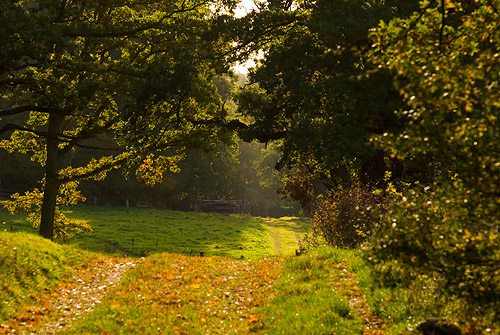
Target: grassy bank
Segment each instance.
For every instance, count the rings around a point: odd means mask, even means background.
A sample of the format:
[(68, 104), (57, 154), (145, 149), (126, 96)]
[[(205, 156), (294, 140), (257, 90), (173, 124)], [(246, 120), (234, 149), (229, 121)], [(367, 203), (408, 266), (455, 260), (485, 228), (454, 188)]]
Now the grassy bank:
[[(283, 270), (274, 286), (274, 294), (268, 305), (262, 307), (262, 313), (265, 317), (265, 334), (332, 334), (353, 335), (357, 334), (370, 335), (416, 335), (422, 333), (416, 329), (419, 323), (431, 317), (445, 317), (449, 323), (458, 324), (464, 330), (463, 320), (458, 320), (450, 305), (442, 305), (433, 293), (432, 282), (416, 283), (415, 287), (408, 289), (396, 288), (381, 288), (374, 285), (375, 279), (371, 270), (363, 260), (359, 250), (352, 250), (323, 247), (298, 257), (287, 257), (283, 264)], [(488, 334), (499, 334), (499, 330), (491, 325)], [(462, 334), (475, 335), (481, 333), (468, 331)]]
[(0, 232), (0, 323), (6, 322), (11, 313), (21, 305), (27, 305), (35, 303), (37, 293), (46, 290), (55, 290), (60, 283), (69, 280), (74, 272), (85, 267), (100, 256), (93, 253), (83, 251), (73, 247), (55, 244), (40, 237), (29, 233), (18, 233)]

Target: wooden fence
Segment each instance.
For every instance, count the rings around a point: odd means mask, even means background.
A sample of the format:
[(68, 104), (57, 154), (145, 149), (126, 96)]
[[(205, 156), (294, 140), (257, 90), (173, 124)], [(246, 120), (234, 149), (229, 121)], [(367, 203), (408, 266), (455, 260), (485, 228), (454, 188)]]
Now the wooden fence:
[(234, 214), (250, 214), (250, 207), (248, 202), (243, 200), (203, 200), (202, 203), (201, 210), (205, 212), (229, 213)]

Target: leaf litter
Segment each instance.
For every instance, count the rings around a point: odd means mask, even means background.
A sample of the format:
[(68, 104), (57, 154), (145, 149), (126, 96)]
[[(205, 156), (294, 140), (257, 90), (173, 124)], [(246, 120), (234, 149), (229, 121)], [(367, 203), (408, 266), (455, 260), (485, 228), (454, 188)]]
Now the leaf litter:
[[(256, 260), (239, 260), (223, 257), (197, 257), (169, 254), (158, 254), (150, 256), (124, 277), (120, 285), (115, 287), (108, 295), (105, 302), (92, 313), (75, 324), (75, 328), (85, 328), (91, 332), (110, 333), (124, 333), (131, 331), (142, 334), (241, 334), (258, 331), (264, 327), (258, 308), (270, 301), (273, 294), (272, 290), (277, 277), (281, 270), (282, 258), (273, 257)], [(72, 333), (70, 328), (67, 333)]]
[[(27, 307), (18, 313), (7, 328), (0, 329), (0, 334), (66, 334), (95, 333), (108, 334), (133, 332), (143, 334), (266, 334), (272, 327), (271, 320), (261, 313), (264, 306), (272, 307), (273, 296), (283, 293), (275, 291), (274, 283), (282, 271), (283, 257), (273, 257), (255, 260), (238, 260), (222, 257), (195, 257), (171, 254), (157, 254), (139, 260), (112, 258), (105, 258), (78, 272), (70, 282), (62, 283), (57, 291), (44, 293), (36, 298), (37, 304)], [(381, 321), (370, 314), (367, 308), (366, 300), (357, 284), (354, 274), (348, 270), (348, 264), (342, 262), (336, 264), (333, 275), (338, 289), (349, 293), (350, 304), (365, 322), (364, 335), (383, 335), (385, 327)]]
[(56, 291), (47, 291), (32, 297), (36, 300), (36, 305), (26, 306), (13, 317), (8, 325), (4, 325), (0, 330), (0, 334), (54, 334), (71, 326), (73, 321), (90, 312), (100, 303), (110, 289), (116, 286), (125, 272), (136, 265), (137, 261), (129, 258), (101, 258), (88, 266), (78, 271), (69, 282), (63, 282)]

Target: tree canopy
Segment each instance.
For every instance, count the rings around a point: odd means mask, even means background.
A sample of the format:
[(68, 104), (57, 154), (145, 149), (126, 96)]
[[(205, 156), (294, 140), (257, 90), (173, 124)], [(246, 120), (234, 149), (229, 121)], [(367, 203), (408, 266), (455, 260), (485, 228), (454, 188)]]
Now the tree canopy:
[(429, 277), (441, 283), (438, 288), (450, 295), (449, 299), (458, 298), (466, 302), (467, 315), (490, 316), (498, 322), (499, 267), (500, 255), (498, 247), (500, 243), (499, 200), (500, 136), (499, 121), (500, 29), (500, 3), (496, 1), (463, 2), (459, 1), (424, 1), (419, 11), (404, 19), (395, 18), (380, 24), (372, 36), (374, 40), (373, 60), (389, 69), (394, 75), (396, 87), (409, 107), (397, 110), (395, 116), (403, 120), (404, 128), (399, 132), (387, 132), (373, 139), (391, 155), (401, 160), (420, 160), (424, 156), (432, 165), (432, 175), (423, 183), (409, 187), (384, 216), (378, 237), (371, 244), (372, 259), (377, 269), (391, 277), (408, 283), (418, 278)]
[[(368, 35), (371, 28), (375, 26), (381, 18), (394, 16), (399, 11), (407, 10), (404, 3), (395, 8), (392, 3), (381, 1), (345, 1), (330, 0), (305, 2), (292, 11), (297, 11), (295, 24), (283, 35), (275, 39), (269, 46), (260, 66), (250, 73), (250, 85), (240, 93), (238, 102), (241, 113), (252, 118), (253, 122), (249, 130), (242, 136), (256, 137), (263, 141), (267, 141), (279, 138), (284, 139), (282, 148), (283, 154), (281, 165), (291, 167), (295, 165), (306, 166), (311, 173), (331, 187), (339, 183), (339, 168), (345, 167), (356, 161), (358, 166), (365, 166), (375, 174), (376, 166), (384, 163), (369, 142), (369, 137), (375, 133), (383, 134), (386, 130), (399, 126), (393, 116), (393, 110), (402, 104), (398, 92), (393, 88), (390, 74), (384, 69), (379, 69), (367, 62), (366, 51), (372, 46)], [(378, 167), (378, 177), (383, 177), (383, 168)]]

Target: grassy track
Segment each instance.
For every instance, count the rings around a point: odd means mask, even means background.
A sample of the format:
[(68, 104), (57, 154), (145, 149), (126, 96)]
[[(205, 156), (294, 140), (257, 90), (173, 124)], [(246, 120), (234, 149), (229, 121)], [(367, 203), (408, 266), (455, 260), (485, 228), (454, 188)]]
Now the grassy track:
[(132, 328), (136, 334), (245, 334), (257, 332), (263, 327), (258, 308), (266, 303), (272, 290), (272, 286), (279, 271), (279, 261), (275, 258), (241, 261), (223, 257), (191, 257), (179, 255), (158, 254), (149, 257), (138, 265), (133, 272), (129, 272), (122, 281), (93, 312), (86, 315), (61, 334), (83, 334), (87, 333), (128, 334)]

